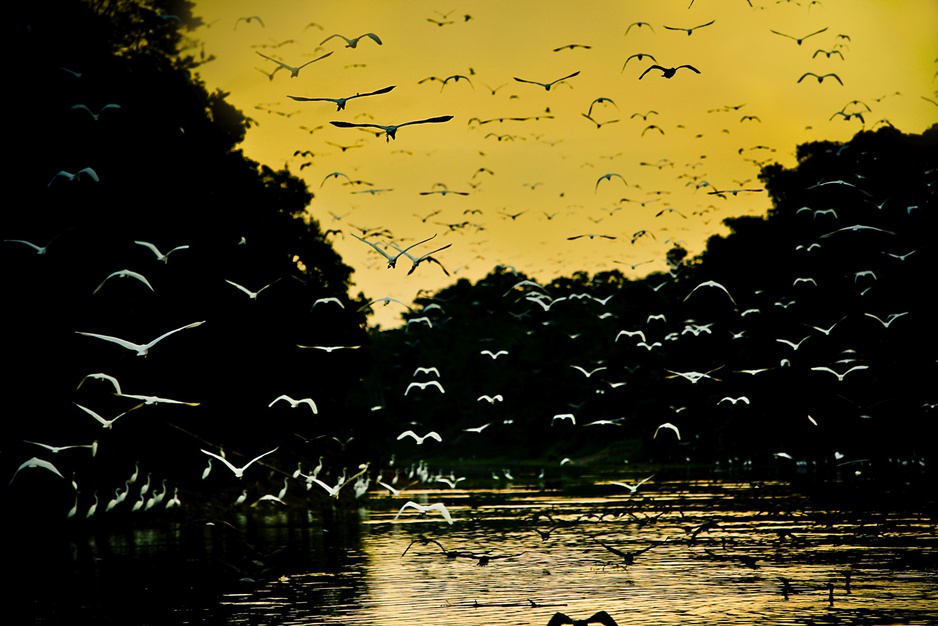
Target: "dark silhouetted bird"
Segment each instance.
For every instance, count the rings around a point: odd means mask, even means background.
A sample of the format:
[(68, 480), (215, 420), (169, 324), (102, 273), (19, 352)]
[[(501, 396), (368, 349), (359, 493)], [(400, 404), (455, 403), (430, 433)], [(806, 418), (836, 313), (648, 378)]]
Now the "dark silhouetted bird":
[(614, 619), (605, 611), (600, 611), (585, 620), (575, 620), (560, 612), (555, 613), (546, 626), (563, 626), (567, 625), (578, 626), (587, 626), (590, 624), (601, 624), (605, 626), (618, 626)]
[(685, 64), (676, 67), (666, 68), (656, 64), (650, 66), (640, 75), (639, 79), (642, 79), (650, 70), (657, 69), (662, 72), (662, 76), (669, 79), (674, 76), (678, 69), (685, 68), (698, 74), (702, 73), (698, 69), (690, 65)]

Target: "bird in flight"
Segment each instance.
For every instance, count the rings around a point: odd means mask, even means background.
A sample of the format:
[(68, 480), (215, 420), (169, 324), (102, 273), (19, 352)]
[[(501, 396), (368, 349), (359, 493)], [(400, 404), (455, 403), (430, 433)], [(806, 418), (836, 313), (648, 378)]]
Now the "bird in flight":
[(563, 626), (567, 625), (578, 626), (587, 626), (590, 624), (601, 624), (604, 626), (618, 626), (614, 619), (605, 611), (599, 611), (586, 619), (580, 620), (575, 620), (562, 613), (556, 612), (553, 617), (549, 620), (547, 626)]
[(406, 508), (413, 508), (422, 513), (427, 513), (430, 511), (438, 511), (449, 524), (453, 524), (454, 521), (446, 507), (441, 503), (436, 503), (429, 505), (421, 505), (412, 501), (407, 501), (400, 509), (394, 519), (396, 521)]
[(291, 408), (297, 408), (299, 405), (304, 404), (308, 405), (314, 414), (318, 414), (318, 409), (314, 401), (310, 398), (294, 399), (286, 394), (282, 394), (272, 401), (268, 406), (272, 407), (279, 401), (285, 401), (289, 403)]
[(634, 58), (640, 61), (646, 57), (657, 63), (657, 61), (653, 55), (646, 53), (636, 53), (629, 56), (625, 61), (621, 71), (624, 71), (629, 61)]
[(264, 58), (274, 62), (283, 68), (289, 70), (291, 73), (291, 78), (297, 77), (300, 70), (310, 64), (334, 54), (331, 52), (309, 61), (299, 66), (294, 67), (280, 61), (264, 54), (258, 51), (255, 52)]
[(612, 177), (617, 177), (622, 180), (622, 182), (628, 185), (624, 178), (620, 173), (610, 172), (599, 177), (595, 184), (594, 191), (597, 191), (599, 183), (603, 180), (610, 180), (611, 182)]
[(795, 40), (797, 45), (801, 45), (804, 40), (812, 36), (825, 32), (829, 28), (825, 26), (825, 28), (799, 38), (783, 33), (770, 29), (770, 32), (785, 37)]
[(437, 432), (433, 431), (428, 432), (426, 435), (420, 436), (416, 434), (413, 430), (408, 430), (401, 433), (397, 438), (398, 441), (406, 437), (410, 437), (414, 439), (418, 445), (422, 444), (428, 438), (434, 439), (439, 442), (442, 442), (442, 438)]
[(639, 77), (641, 79), (650, 71), (654, 69), (660, 70), (662, 72), (662, 76), (669, 79), (674, 76), (678, 69), (686, 68), (698, 74), (702, 73), (698, 69), (690, 65), (686, 64), (675, 67), (667, 68), (655, 64), (648, 67)]
[(321, 45), (332, 39), (337, 37), (343, 39), (346, 43), (346, 47), (351, 48), (356, 48), (359, 42), (363, 37), (367, 37), (371, 39), (379, 45), (383, 43), (377, 35), (373, 33), (366, 33), (362, 35), (351, 39), (339, 34), (334, 34), (323, 40), (320, 44)]
[(417, 387), (415, 388), (424, 389), (428, 386), (433, 386), (439, 389), (440, 393), (445, 393), (445, 390), (442, 385), (438, 380), (428, 380), (430, 381), (420, 382), (416, 381), (409, 384), (406, 388), (404, 394), (406, 396), (412, 388)]
[(665, 25), (664, 28), (669, 30), (678, 31), (683, 31), (690, 35), (696, 30), (713, 24), (716, 21), (714, 20), (709, 21), (709, 22), (692, 27), (688, 28), (684, 27), (674, 27)]
[(736, 303), (726, 288), (721, 284), (712, 280), (708, 280), (703, 282), (698, 285), (685, 297), (685, 301), (695, 292), (702, 287), (714, 287), (719, 289), (726, 293), (732, 303), (736, 306)]
[(80, 179), (82, 175), (86, 175), (96, 182), (100, 180), (95, 170), (90, 167), (86, 167), (75, 173), (71, 173), (63, 170), (54, 175), (48, 184), (49, 188), (57, 178), (62, 177), (66, 178), (71, 181), (73, 180)]
[(665, 429), (672, 430), (676, 434), (677, 440), (681, 439), (680, 433), (678, 427), (673, 424), (668, 422), (662, 424), (657, 427), (653, 436), (653, 439), (657, 437), (658, 434), (661, 429)]
[(398, 250), (398, 254), (391, 256), (375, 243), (362, 238), (352, 233), (352, 236), (361, 241), (367, 244), (377, 251), (388, 260), (388, 268), (394, 268), (398, 258), (412, 248), (431, 240), (437, 235), (434, 235), (428, 238), (417, 242), (403, 249), (396, 246), (394, 247)]
[(179, 331), (195, 327), (203, 324), (205, 320), (196, 322), (170, 331), (145, 344), (138, 344), (115, 337), (100, 334), (76, 331), (77, 334), (94, 337), (117, 344), (123, 347), (136, 352), (138, 356), (146, 356), (149, 350), (162, 340), (167, 337)]
[(138, 241), (133, 242), (136, 244), (146, 247), (152, 251), (158, 260), (168, 264), (170, 254), (178, 250), (188, 249), (189, 245), (178, 246), (170, 250), (164, 254), (153, 244), (145, 241)]
[(454, 117), (451, 115), (446, 115), (392, 125), (382, 125), (370, 123), (354, 123), (342, 121), (331, 121), (330, 123), (336, 127), (345, 128), (363, 127), (364, 128), (377, 128), (384, 131), (386, 136), (386, 142), (396, 138), (396, 133), (398, 129), (404, 126), (428, 123), (440, 123), (450, 121)]
[(155, 291), (150, 283), (143, 275), (128, 269), (122, 269), (114, 272), (108, 275), (96, 288), (93, 293), (98, 293), (104, 286), (107, 281), (112, 278), (124, 278), (128, 277), (136, 279), (146, 285), (151, 291)]
[(571, 74), (561, 78), (555, 80), (548, 83), (544, 83), (530, 80), (522, 79), (514, 76), (514, 80), (518, 82), (538, 85), (544, 87), (548, 91), (554, 86), (573, 77), (577, 76), (580, 72), (578, 71)]
[(610, 485), (611, 484), (622, 487), (628, 489), (631, 493), (635, 493), (639, 487), (645, 483), (649, 480), (654, 477), (654, 473), (633, 485), (625, 482), (617, 481), (611, 481)]
[(227, 279), (224, 281), (235, 287), (243, 292), (248, 295), (251, 300), (256, 300), (256, 299), (260, 293), (269, 287), (277, 283), (280, 279), (278, 279), (262, 287), (255, 292), (233, 281)]
[(399, 251), (399, 253), (407, 257), (412, 262), (412, 266), (408, 273), (408, 275), (412, 274), (420, 263), (426, 261), (433, 262), (440, 266), (445, 275), (449, 276), (449, 273), (439, 260), (438, 260), (431, 255), (453, 246), (451, 243), (418, 257), (412, 256), (407, 250), (403, 250), (391, 241), (390, 245)]
[(337, 110), (344, 110), (347, 102), (352, 99), (369, 96), (378, 95), (390, 92), (396, 86), (390, 86), (375, 91), (364, 93), (357, 93), (351, 96), (340, 98), (316, 97), (304, 97), (288, 95), (288, 97), (296, 101), (304, 102), (319, 101), (328, 101), (337, 104)]
[(645, 27), (649, 28), (653, 33), (654, 31), (653, 27), (649, 23), (642, 21), (632, 22), (626, 29), (625, 35), (627, 35), (632, 28), (632, 27), (636, 27), (640, 28)]
[(76, 104), (71, 107), (74, 110), (84, 110), (90, 115), (91, 115), (94, 121), (98, 121), (99, 118), (103, 111), (110, 109), (120, 109), (121, 105), (110, 103), (102, 106), (96, 114), (87, 106), (83, 104)]
[(141, 408), (147, 403), (141, 402), (130, 409), (109, 420), (104, 418), (94, 411), (77, 403), (73, 403), (73, 404), (87, 413), (101, 423), (103, 428), (107, 430), (111, 430), (114, 422), (121, 417), (134, 410)]
[(264, 457), (276, 451), (279, 447), (279, 446), (256, 457), (241, 467), (236, 467), (224, 457), (206, 450), (201, 449), (202, 452), (220, 461), (233, 472), (236, 478), (241, 479), (245, 470), (252, 464)]
[(844, 84), (838, 75), (834, 73), (828, 73), (823, 75), (819, 75), (813, 72), (807, 72), (799, 78), (797, 82), (800, 83), (805, 78), (809, 76), (815, 77), (819, 84), (823, 82), (824, 78), (832, 77), (839, 83), (842, 85)]

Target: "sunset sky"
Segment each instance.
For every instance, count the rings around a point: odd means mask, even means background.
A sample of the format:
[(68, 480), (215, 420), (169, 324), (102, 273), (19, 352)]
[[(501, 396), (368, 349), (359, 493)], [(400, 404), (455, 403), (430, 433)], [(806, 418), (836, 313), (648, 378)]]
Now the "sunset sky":
[[(776, 161), (792, 167), (797, 144), (814, 140), (846, 141), (858, 131), (889, 124), (906, 133), (919, 133), (938, 120), (938, 2), (931, 0), (800, 1), (748, 0), (638, 0), (579, 3), (524, 0), (449, 3), (411, 1), (333, 2), (196, 0), (194, 12), (208, 24), (192, 33), (192, 52), (214, 58), (198, 69), (208, 89), (230, 92), (228, 100), (255, 121), (243, 146), (248, 157), (302, 177), (316, 196), (309, 209), (331, 241), (354, 272), (352, 293), (410, 302), (423, 289), (435, 291), (462, 277), (475, 281), (503, 263), (542, 282), (583, 269), (590, 273), (616, 269), (633, 278), (668, 269), (664, 253), (676, 243), (698, 255), (710, 235), (725, 233), (725, 217), (764, 214), (770, 203), (757, 178), (761, 165)], [(445, 268), (422, 262), (410, 276), (411, 262), (402, 256), (393, 270), (379, 253), (352, 234), (386, 247), (390, 241), (402, 247), (436, 236), (412, 250), (417, 256), (450, 245), (434, 256)], [(388, 142), (382, 132), (332, 126), (331, 120), (386, 125), (451, 115), (448, 122), (405, 126)], [(400, 324), (401, 305), (376, 306), (372, 321), (386, 328)], [(394, 86), (389, 92), (350, 100), (341, 112), (333, 102), (297, 101), (290, 98), (341, 98)], [(327, 54), (292, 76), (260, 53), (295, 67)], [(656, 69), (640, 75), (655, 63), (667, 68), (688, 64), (669, 79)], [(381, 44), (365, 36), (352, 48), (334, 34), (352, 38), (373, 32)], [(579, 72), (549, 89), (515, 79), (546, 83)]]

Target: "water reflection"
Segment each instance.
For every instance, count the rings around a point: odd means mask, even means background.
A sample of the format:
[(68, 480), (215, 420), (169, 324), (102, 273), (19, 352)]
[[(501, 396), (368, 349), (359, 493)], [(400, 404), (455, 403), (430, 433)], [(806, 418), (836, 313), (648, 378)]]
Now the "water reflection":
[[(68, 542), (49, 542), (21, 564), (24, 574), (14, 586), (14, 603), (26, 603), (27, 623), (87, 623), (378, 624), (446, 623), (458, 626), (488, 623), (546, 624), (556, 610), (579, 619), (605, 609), (620, 624), (695, 624), (806, 623), (919, 624), (938, 623), (934, 517), (881, 501), (858, 507), (845, 495), (794, 490), (787, 482), (655, 481), (636, 494), (621, 494), (593, 479), (559, 492), (532, 488), (419, 490), (393, 497), (376, 494), (345, 507), (326, 501), (321, 508), (258, 511), (224, 520), (194, 519), (174, 526), (72, 537)], [(393, 520), (406, 500), (445, 503), (457, 522), (451, 526), (439, 517), (410, 511)], [(820, 494), (831, 505), (822, 509), (813, 504)]]

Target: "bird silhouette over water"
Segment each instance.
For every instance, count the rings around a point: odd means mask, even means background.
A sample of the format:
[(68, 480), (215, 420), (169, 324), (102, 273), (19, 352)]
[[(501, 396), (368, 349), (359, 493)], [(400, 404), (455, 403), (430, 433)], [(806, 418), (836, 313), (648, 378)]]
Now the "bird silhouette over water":
[(575, 620), (560, 612), (555, 613), (546, 626), (563, 626), (567, 625), (578, 626), (587, 626), (590, 624), (601, 624), (604, 626), (618, 626), (614, 619), (605, 611), (599, 611), (588, 618), (583, 620)]
[(654, 69), (660, 70), (662, 72), (662, 76), (669, 79), (674, 76), (678, 69), (686, 68), (698, 74), (702, 73), (698, 69), (690, 65), (686, 64), (675, 67), (666, 68), (656, 64), (655, 64), (648, 67), (638, 78), (641, 79), (650, 71)]

